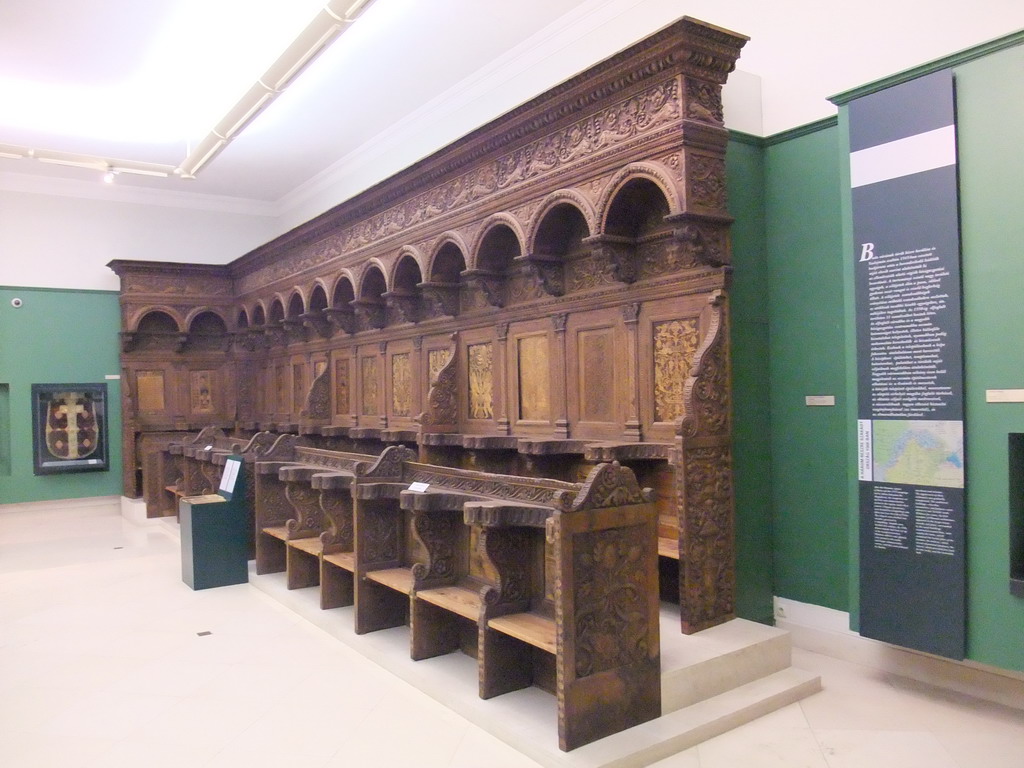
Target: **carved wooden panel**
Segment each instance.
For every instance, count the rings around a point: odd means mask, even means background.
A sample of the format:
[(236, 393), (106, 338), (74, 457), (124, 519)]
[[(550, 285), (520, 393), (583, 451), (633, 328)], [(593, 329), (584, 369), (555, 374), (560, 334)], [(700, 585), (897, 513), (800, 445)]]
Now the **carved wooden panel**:
[(137, 408), (141, 412), (148, 412), (152, 413), (164, 411), (166, 407), (165, 390), (165, 379), (163, 370), (141, 370), (136, 373)]
[(378, 414), (378, 396), (379, 386), (378, 357), (365, 357), (361, 359), (360, 370), (361, 392), (361, 415), (368, 416)]
[(298, 415), (302, 408), (307, 388), (305, 377), (305, 371), (306, 367), (303, 362), (295, 362), (293, 361), (291, 365), (292, 396), (291, 413)]
[(653, 327), (653, 384), (654, 421), (673, 422), (684, 415), (683, 390), (699, 341), (699, 329), (696, 317), (655, 323)]
[(334, 394), (335, 400), (334, 413), (340, 415), (349, 415), (352, 411), (351, 405), (350, 378), (350, 358), (346, 357), (335, 359), (335, 365)]
[(412, 403), (412, 374), (410, 357), (408, 353), (394, 354), (391, 359), (392, 412), (393, 416), (407, 417), (411, 415)]
[(551, 417), (550, 382), (550, 354), (547, 334), (540, 334), (517, 338), (518, 382), (518, 416), (519, 420), (538, 421), (549, 421)]
[(452, 352), (450, 348), (442, 348), (440, 349), (431, 349), (428, 353), (428, 384), (433, 385), (437, 381), (439, 373), (447, 364), (451, 358)]
[(193, 414), (211, 414), (215, 413), (214, 392), (216, 385), (216, 372), (208, 370), (190, 371), (190, 409)]
[(472, 344), (467, 347), (467, 364), (469, 387), (468, 396), (468, 419), (493, 419), (493, 345), (489, 343)]
[(283, 364), (279, 364), (276, 368), (276, 378), (275, 405), (277, 413), (287, 413), (289, 409), (290, 401), (288, 389), (288, 383), (289, 369), (287, 365)]
[(610, 422), (615, 420), (615, 363), (616, 355), (614, 329), (610, 328), (581, 330), (577, 335), (579, 412), (581, 421)]
[(575, 534), (573, 545), (573, 565), (575, 572), (574, 595), (575, 611), (576, 676), (581, 678), (621, 666), (642, 663), (652, 651), (648, 644), (650, 634), (648, 582), (649, 565), (642, 557), (644, 550), (638, 543), (644, 533), (644, 525)]

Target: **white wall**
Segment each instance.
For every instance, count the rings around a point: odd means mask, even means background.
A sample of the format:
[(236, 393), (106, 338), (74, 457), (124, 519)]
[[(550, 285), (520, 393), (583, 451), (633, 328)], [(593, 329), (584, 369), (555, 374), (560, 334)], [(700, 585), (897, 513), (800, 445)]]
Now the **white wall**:
[(0, 286), (119, 290), (119, 278), (104, 265), (114, 259), (125, 259), (224, 264), (269, 240), (275, 233), (273, 217), (232, 210), (225, 204), (204, 210), (174, 204), (176, 199), (157, 195), (158, 204), (122, 201), (115, 190), (103, 197), (103, 185), (82, 183), (80, 192), (89, 198), (27, 191), (34, 183), (30, 176), (25, 178), (22, 191), (10, 191), (12, 174), (7, 174), (0, 192)]

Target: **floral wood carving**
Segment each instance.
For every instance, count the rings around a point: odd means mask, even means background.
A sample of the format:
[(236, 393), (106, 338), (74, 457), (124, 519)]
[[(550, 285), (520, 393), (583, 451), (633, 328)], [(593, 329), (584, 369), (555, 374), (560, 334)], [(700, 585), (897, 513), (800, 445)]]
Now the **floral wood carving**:
[(681, 523), (680, 550), (681, 568), (680, 581), (683, 624), (695, 631), (719, 622), (734, 614), (734, 572), (731, 464), (731, 451), (727, 445), (704, 448), (685, 449), (682, 490), (685, 494), (685, 518)]
[(320, 491), (319, 503), (326, 523), (326, 529), (321, 535), (324, 554), (331, 554), (337, 552), (352, 551), (354, 540), (353, 511), (353, 504), (351, 495), (348, 489), (342, 489), (338, 491), (325, 489)]
[(574, 534), (573, 539), (576, 675), (581, 678), (614, 668), (644, 662), (649, 656), (648, 640), (649, 636), (648, 602), (643, 542), (644, 526), (631, 526)]
[(682, 115), (682, 97), (679, 79), (672, 77), (622, 101), (598, 111), (560, 130), (550, 133), (511, 152), (343, 230), (277, 262), (240, 278), (239, 287), (242, 292), (254, 291), (266, 284), (311, 267), (344, 253), (349, 253), (502, 191), (510, 190), (569, 164), (608, 150), (681, 119)]
[(413, 519), (413, 528), (415, 535), (427, 552), (429, 562), (413, 564), (412, 571), (415, 585), (420, 588), (433, 584), (449, 582), (455, 578), (457, 558), (455, 544), (458, 539), (455, 532), (455, 526), (463, 524), (460, 519), (455, 519), (448, 511), (443, 512), (415, 512)]
[(399, 560), (399, 540), (398, 517), (391, 509), (384, 509), (374, 504), (368, 504), (363, 509), (361, 519), (361, 557), (366, 564), (393, 562)]
[[(421, 423), (425, 428), (456, 425), (458, 421), (458, 400), (457, 359), (454, 353), (455, 340), (453, 337), (453, 350), (431, 350), (429, 357), (431, 383), (427, 399), (427, 409), (421, 418)], [(435, 373), (434, 367), (443, 360), (442, 366)]]
[(326, 368), (313, 382), (307, 394), (305, 404), (300, 415), (305, 418), (321, 420), (330, 420), (331, 414), (330, 368)]
[(486, 557), (497, 574), (497, 584), (484, 589), (483, 597), (490, 616), (528, 610), (531, 593), (531, 583), (528, 558), (522, 555), (530, 551), (530, 533), (527, 529), (511, 527), (493, 528), (483, 527), (480, 532), (480, 541)]
[(295, 517), (287, 521), (286, 525), (289, 538), (299, 538), (314, 535), (319, 535), (323, 529), (323, 512), (319, 504), (319, 491), (315, 490), (306, 482), (286, 482), (285, 496), (295, 513)]
[(632, 470), (616, 462), (598, 465), (590, 472), (581, 489), (577, 498), (571, 507), (572, 511), (646, 503), (653, 500), (654, 496), (652, 489), (641, 489)]

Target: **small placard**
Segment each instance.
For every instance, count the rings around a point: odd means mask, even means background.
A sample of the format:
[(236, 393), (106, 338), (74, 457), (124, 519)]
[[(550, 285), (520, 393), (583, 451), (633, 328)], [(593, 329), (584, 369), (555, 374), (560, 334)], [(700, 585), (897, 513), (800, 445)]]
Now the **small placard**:
[(214, 446), (211, 444), (206, 446), (205, 445), (204, 451), (210, 451), (212, 450)]
[(1024, 402), (1024, 389), (988, 389), (986, 392), (986, 402), (993, 403), (1007, 403)]
[(806, 406), (835, 406), (835, 395), (809, 395), (804, 397)]
[(236, 482), (242, 462), (239, 458), (230, 457), (226, 460), (224, 469), (218, 490), (228, 494), (233, 494)]
[(106, 380), (120, 380), (121, 376), (118, 374), (108, 374), (104, 376), (105, 381)]
[(429, 487), (429, 483), (419, 482), (414, 482), (409, 486), (408, 490), (421, 493), (427, 491)]

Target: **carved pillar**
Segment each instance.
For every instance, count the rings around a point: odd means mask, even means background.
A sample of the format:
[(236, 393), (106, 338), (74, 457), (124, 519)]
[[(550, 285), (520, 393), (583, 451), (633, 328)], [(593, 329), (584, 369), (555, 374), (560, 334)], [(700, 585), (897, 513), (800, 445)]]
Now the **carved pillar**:
[(640, 303), (631, 303), (622, 306), (622, 311), (626, 334), (627, 385), (628, 397), (624, 436), (628, 440), (642, 440), (639, 408), (640, 394), (638, 327), (638, 320), (640, 308)]
[(388, 425), (387, 383), (388, 373), (387, 342), (382, 340), (379, 344), (379, 356), (377, 392), (378, 393), (377, 404), (379, 415), (379, 429), (387, 429)]
[(410, 357), (410, 395), (411, 399), (409, 416), (415, 416), (423, 411), (423, 388), (419, 385), (429, 373), (425, 371), (426, 367), (422, 351), (423, 347), (423, 336), (418, 336), (413, 338), (413, 348)]
[(497, 354), (493, 369), (494, 394), (493, 395), (496, 408), (495, 416), (497, 425), (497, 431), (504, 436), (510, 434), (510, 421), (508, 415), (508, 402), (506, 381), (508, 368), (507, 347), (507, 342), (509, 327), (509, 323), (503, 322), (496, 325), (497, 338)]
[(674, 460), (676, 471), (679, 508), (680, 598), (682, 632), (691, 634), (733, 618), (735, 609), (735, 569), (731, 431), (731, 405), (727, 299), (723, 290), (717, 290), (710, 297), (707, 311), (710, 315), (709, 329), (697, 353), (684, 390), (685, 415), (679, 423)]
[(553, 413), (555, 417), (554, 426), (554, 438), (568, 438), (567, 398), (568, 394), (566, 376), (566, 325), (568, 317), (568, 313), (557, 313), (551, 317), (555, 333), (555, 348), (551, 368), (551, 384)]

